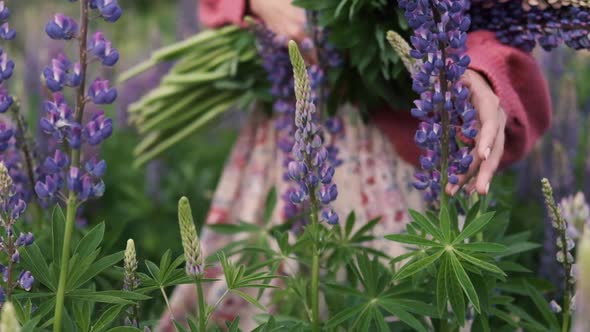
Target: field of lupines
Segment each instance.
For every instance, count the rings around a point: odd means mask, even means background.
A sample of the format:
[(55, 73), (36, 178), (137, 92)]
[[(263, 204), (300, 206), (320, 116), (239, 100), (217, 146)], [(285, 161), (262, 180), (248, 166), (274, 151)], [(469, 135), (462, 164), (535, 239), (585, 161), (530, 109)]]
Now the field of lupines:
[[(40, 4), (0, 0), (0, 198), (1, 246), (0, 331), (149, 331), (165, 326), (178, 331), (241, 331), (240, 321), (254, 319), (260, 331), (590, 331), (590, 207), (590, 119), (589, 50), (590, 11), (584, 1), (522, 1), (442, 0), (295, 1), (307, 9), (311, 41), (298, 45), (273, 34), (260, 22), (247, 18), (243, 27), (231, 26), (197, 33), (194, 1), (181, 0), (163, 4), (110, 0), (51, 0)], [(477, 111), (468, 100), (469, 91), (459, 81), (470, 60), (462, 52), (467, 31), (493, 29), (501, 41), (536, 55), (547, 77), (553, 101), (552, 127), (527, 158), (497, 176), (487, 196), (463, 193), (450, 197), (441, 188), (456, 184), (472, 163), (471, 151), (478, 132)], [(353, 102), (363, 111), (378, 102), (409, 103), (417, 99), (411, 114), (421, 120), (414, 141), (424, 152), (415, 176), (406, 181), (423, 192), (429, 208), (423, 211), (408, 210), (412, 222), (402, 234), (373, 234), (378, 219), (360, 225), (354, 213), (339, 216), (332, 208), (342, 189), (335, 180), (341, 161), (327, 137), (341, 133), (342, 125), (331, 113), (340, 103)], [(216, 252), (203, 247), (199, 238), (211, 196), (244, 113), (255, 106), (275, 113), (287, 190), (269, 190), (261, 220), (245, 220), (237, 224), (210, 225), (208, 231), (241, 238)], [(170, 294), (177, 285), (193, 285), (196, 295), (187, 317), (161, 316), (170, 306)], [(236, 297), (261, 311), (254, 317), (237, 317), (221, 322), (215, 314), (218, 305)], [(407, 247), (405, 253), (393, 257), (369, 245), (378, 236)], [(386, 8), (394, 14), (376, 17), (376, 27), (366, 25), (363, 13)], [(220, 280), (223, 285), (215, 302), (205, 300), (204, 290)], [(308, 66), (302, 55), (315, 45), (319, 51), (317, 64)], [(287, 220), (277, 225), (273, 211), (281, 199)], [(385, 90), (405, 79), (408, 85), (389, 93)], [(220, 279), (209, 277), (208, 269), (222, 269)], [(361, 40), (366, 45), (350, 48), (346, 40)], [(362, 83), (343, 96), (343, 86)], [(360, 28), (338, 35), (343, 25)]]

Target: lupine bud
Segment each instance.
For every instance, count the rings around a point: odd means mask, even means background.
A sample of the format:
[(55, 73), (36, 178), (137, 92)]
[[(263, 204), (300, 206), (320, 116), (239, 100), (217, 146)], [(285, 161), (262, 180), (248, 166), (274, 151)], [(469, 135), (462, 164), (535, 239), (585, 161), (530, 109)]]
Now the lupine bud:
[(180, 230), (184, 252), (186, 263), (186, 273), (190, 276), (198, 276), (203, 274), (204, 270), (204, 261), (200, 241), (195, 226), (189, 201), (186, 197), (182, 197), (179, 201), (178, 206), (178, 214)]
[(133, 239), (129, 239), (127, 242), (124, 259), (124, 283), (123, 290), (132, 290), (136, 289), (139, 285), (139, 280), (136, 273), (137, 268), (138, 264), (137, 260), (135, 247)]
[(586, 226), (579, 242), (577, 260), (578, 270), (580, 275), (577, 278), (576, 307), (576, 312), (574, 320), (573, 332), (585, 332), (590, 331), (590, 310), (590, 228)]
[(5, 302), (2, 307), (2, 310), (0, 316), (0, 331), (5, 332), (21, 332), (21, 327), (18, 321), (16, 313), (13, 304), (10, 302)]
[(411, 47), (403, 37), (394, 31), (387, 31), (387, 39), (393, 49), (402, 61), (407, 71), (412, 75), (415, 71), (415, 61), (410, 55)]
[(16, 32), (15, 30), (10, 28), (8, 22), (4, 22), (0, 27), (0, 38), (4, 39), (5, 40), (13, 40), (16, 36)]

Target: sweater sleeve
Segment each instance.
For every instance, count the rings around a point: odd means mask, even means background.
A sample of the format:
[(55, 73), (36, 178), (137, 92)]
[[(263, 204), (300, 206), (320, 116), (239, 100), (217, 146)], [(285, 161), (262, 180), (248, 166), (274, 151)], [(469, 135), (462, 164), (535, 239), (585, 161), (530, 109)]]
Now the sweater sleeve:
[(226, 24), (240, 24), (246, 11), (246, 0), (199, 0), (198, 5), (198, 16), (201, 23), (208, 27), (217, 27)]
[(487, 31), (476, 31), (468, 35), (467, 46), (467, 53), (471, 59), (471, 63), (469, 67), (486, 77), (499, 99), (501, 105), (507, 116), (505, 151), (500, 166), (504, 167), (524, 157), (532, 148), (534, 144), (549, 126), (551, 119), (551, 102), (547, 84), (536, 61), (530, 54), (500, 43), (496, 38), (494, 33)]

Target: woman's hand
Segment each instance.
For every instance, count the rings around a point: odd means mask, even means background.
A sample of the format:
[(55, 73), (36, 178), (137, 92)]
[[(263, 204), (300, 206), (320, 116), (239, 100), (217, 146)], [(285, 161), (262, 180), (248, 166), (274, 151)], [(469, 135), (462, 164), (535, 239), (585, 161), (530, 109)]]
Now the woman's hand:
[(450, 195), (454, 195), (463, 185), (473, 179), (468, 185), (466, 189), (470, 194), (473, 190), (482, 195), (488, 194), (491, 181), (498, 167), (504, 152), (505, 135), (505, 128), (507, 119), (506, 115), (500, 106), (499, 99), (494, 92), (484, 77), (475, 71), (468, 69), (464, 75), (463, 82), (470, 88), (471, 94), (470, 101), (477, 110), (480, 124), (480, 129), (476, 139), (476, 146), (472, 153), (473, 159), (471, 166), (466, 174), (459, 176), (459, 183), (455, 185), (448, 184), (445, 191)]
[(264, 21), (267, 27), (278, 35), (287, 37), (287, 42), (292, 39), (299, 43), (306, 39), (305, 22), (306, 18), (304, 9), (296, 7), (291, 4), (291, 0), (250, 0), (249, 2), (251, 11), (255, 16)]

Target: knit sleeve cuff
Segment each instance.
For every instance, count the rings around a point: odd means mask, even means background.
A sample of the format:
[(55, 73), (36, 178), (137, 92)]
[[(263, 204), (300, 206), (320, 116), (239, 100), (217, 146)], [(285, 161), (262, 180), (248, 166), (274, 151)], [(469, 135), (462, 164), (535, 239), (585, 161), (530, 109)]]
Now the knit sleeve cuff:
[(471, 59), (469, 68), (483, 75), (488, 81), (500, 101), (500, 105), (507, 115), (505, 152), (501, 163), (501, 167), (505, 166), (524, 157), (536, 141), (549, 126), (550, 118), (550, 100), (546, 82), (534, 58), (528, 53), (500, 43), (496, 38), (494, 33), (489, 31), (478, 31), (469, 33), (467, 43), (467, 53)]

